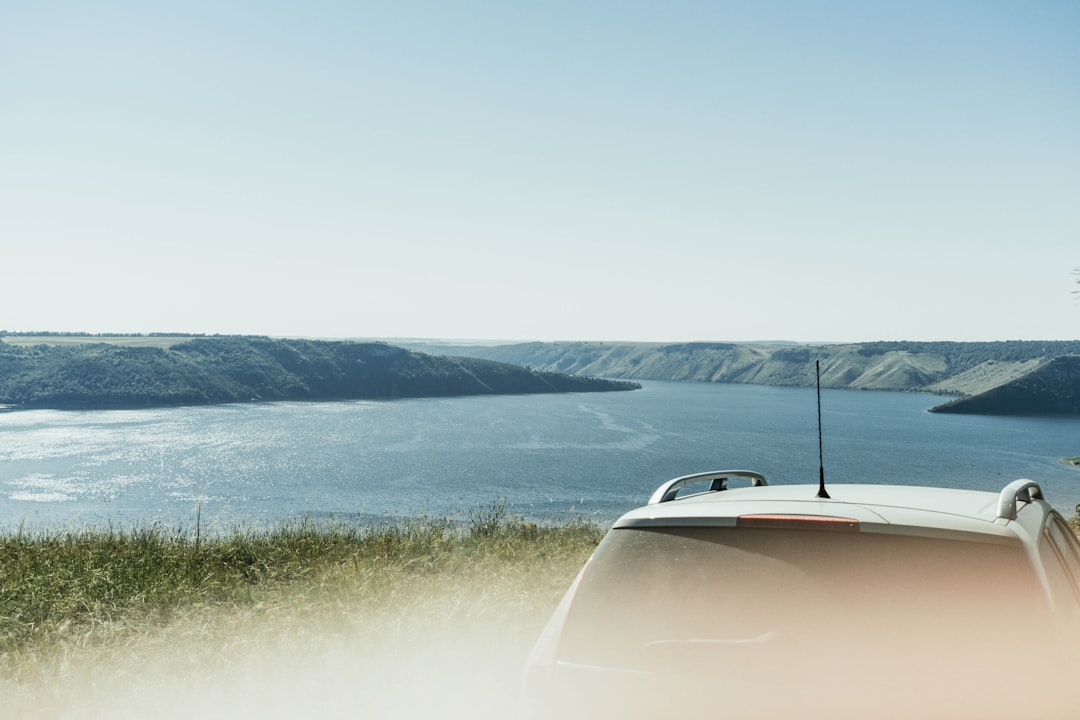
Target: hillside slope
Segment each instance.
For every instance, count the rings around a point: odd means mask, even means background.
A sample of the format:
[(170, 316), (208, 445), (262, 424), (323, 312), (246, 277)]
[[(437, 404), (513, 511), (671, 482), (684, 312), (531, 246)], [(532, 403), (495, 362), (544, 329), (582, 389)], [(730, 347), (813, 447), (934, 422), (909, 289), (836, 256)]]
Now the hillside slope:
[[(589, 342), (533, 343), (493, 346), (421, 346), (430, 352), (469, 355), (561, 372), (574, 372), (603, 377), (654, 380), (741, 383), (783, 386), (809, 386), (815, 383), (815, 361), (821, 361), (823, 387), (834, 388), (925, 392), (963, 397), (974, 396), (1019, 380), (1057, 357), (1080, 354), (1080, 342), (1047, 342), (1025, 341), (974, 343), (903, 341), (829, 345), (702, 343), (611, 343)], [(1067, 398), (1076, 390), (1067, 374), (1054, 374), (1049, 392)], [(1060, 407), (1070, 407), (1064, 400)]]
[(1008, 415), (1080, 415), (1080, 356), (1063, 356), (1046, 361), (1020, 377), (971, 397), (958, 399), (932, 409), (933, 412)]
[(261, 400), (338, 399), (374, 399), (486, 394), (579, 392), (635, 389), (635, 384), (530, 370), (480, 358), (439, 357), (380, 343), (337, 342), (240, 337), (191, 339), (168, 346), (152, 347), (97, 343), (18, 346), (0, 341), (0, 404), (23, 408), (101, 408), (199, 404)]

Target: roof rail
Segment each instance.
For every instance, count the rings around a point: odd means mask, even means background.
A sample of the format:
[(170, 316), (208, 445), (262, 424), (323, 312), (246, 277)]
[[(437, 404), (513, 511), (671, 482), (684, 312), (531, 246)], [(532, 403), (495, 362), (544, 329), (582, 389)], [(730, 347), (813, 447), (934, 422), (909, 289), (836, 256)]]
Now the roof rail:
[(712, 471), (688, 475), (675, 478), (664, 483), (651, 496), (648, 504), (652, 505), (675, 500), (679, 489), (687, 485), (711, 480), (711, 484), (707, 492), (722, 491), (727, 489), (727, 480), (733, 478), (750, 478), (753, 487), (768, 485), (764, 475), (757, 472), (745, 470), (725, 470), (723, 471)]
[(1034, 481), (1027, 479), (1018, 479), (1009, 483), (1001, 492), (999, 496), (997, 515), (997, 519), (1012, 520), (1017, 519), (1017, 503), (1022, 502), (1027, 503), (1036, 499), (1043, 500), (1043, 494), (1039, 485)]

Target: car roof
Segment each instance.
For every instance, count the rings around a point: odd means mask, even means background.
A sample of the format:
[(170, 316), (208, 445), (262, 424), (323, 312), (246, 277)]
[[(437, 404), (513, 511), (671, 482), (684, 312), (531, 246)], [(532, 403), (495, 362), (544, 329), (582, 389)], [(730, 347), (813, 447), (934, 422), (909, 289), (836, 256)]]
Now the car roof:
[(1000, 517), (1003, 493), (920, 486), (856, 484), (833, 484), (828, 487), (829, 499), (818, 498), (819, 485), (769, 485), (700, 493), (662, 502), (656, 502), (628, 512), (615, 523), (614, 528), (653, 526), (684, 526), (691, 525), (734, 526), (740, 516), (760, 515), (836, 517), (857, 520), (862, 530), (900, 534), (941, 535), (979, 535), (986, 540), (1017, 540), (1012, 519)]

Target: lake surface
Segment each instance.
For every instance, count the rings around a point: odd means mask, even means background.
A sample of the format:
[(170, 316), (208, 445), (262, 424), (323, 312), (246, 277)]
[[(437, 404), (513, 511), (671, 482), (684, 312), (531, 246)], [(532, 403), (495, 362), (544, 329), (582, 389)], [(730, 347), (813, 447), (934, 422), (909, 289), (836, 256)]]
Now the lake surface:
[[(735, 385), (647, 382), (636, 392), (425, 399), (378, 402), (287, 402), (121, 411), (17, 411), (0, 413), (0, 529), (81, 527), (87, 525), (193, 527), (198, 512), (203, 530), (262, 526), (300, 519), (368, 520), (423, 515), (466, 517), (470, 511), (504, 498), (510, 511), (541, 520), (585, 516), (606, 522), (646, 500), (656, 486), (672, 477), (700, 471), (737, 468), (759, 470), (774, 484), (818, 482), (817, 408), (814, 390)], [(1080, 420), (939, 415), (925, 412), (942, 398), (915, 394), (827, 390), (822, 392), (825, 465), (827, 481), (939, 485), (996, 491), (1018, 476), (1038, 480), (1050, 501), (1068, 516), (1080, 500), (1080, 470), (1061, 465), (1060, 458), (1080, 455)]]

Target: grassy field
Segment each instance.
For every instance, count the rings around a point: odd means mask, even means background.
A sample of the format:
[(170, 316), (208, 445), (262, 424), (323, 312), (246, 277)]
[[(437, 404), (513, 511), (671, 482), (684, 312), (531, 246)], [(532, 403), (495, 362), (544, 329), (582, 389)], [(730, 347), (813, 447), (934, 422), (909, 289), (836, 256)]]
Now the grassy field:
[(557, 601), (603, 533), (586, 522), (548, 528), (519, 522), (497, 503), (471, 513), (467, 522), (427, 519), (375, 529), (298, 526), (199, 540), (154, 529), (0, 537), (0, 718), (97, 718), (154, 717), (278, 717), (505, 718), (511, 714), (523, 659)]

